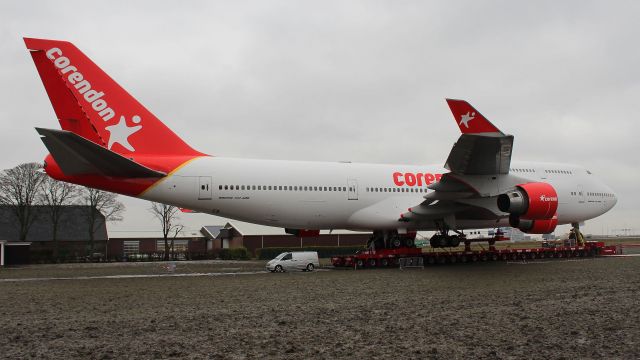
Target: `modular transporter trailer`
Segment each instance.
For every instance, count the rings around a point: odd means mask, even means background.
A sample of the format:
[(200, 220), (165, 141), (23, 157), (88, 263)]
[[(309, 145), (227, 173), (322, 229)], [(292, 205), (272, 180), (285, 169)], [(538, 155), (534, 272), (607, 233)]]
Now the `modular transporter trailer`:
[(334, 267), (339, 268), (371, 268), (421, 266), (440, 264), (448, 264), (474, 262), (533, 260), (537, 259), (570, 258), (591, 257), (616, 254), (616, 246), (607, 246), (602, 242), (591, 241), (581, 246), (548, 246), (518, 249), (496, 249), (492, 247), (488, 250), (470, 250), (468, 246), (464, 250), (436, 251), (423, 252), (421, 248), (409, 247), (392, 249), (364, 250), (353, 255), (343, 256), (334, 256), (331, 260)]

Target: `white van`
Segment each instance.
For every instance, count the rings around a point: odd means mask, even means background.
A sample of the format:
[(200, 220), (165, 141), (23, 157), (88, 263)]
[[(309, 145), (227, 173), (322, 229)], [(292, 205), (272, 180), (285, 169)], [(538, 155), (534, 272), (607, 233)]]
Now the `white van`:
[(306, 251), (304, 252), (289, 252), (281, 253), (272, 260), (267, 263), (266, 269), (272, 272), (279, 272), (297, 270), (308, 271), (312, 271), (317, 267), (319, 267), (319, 260), (317, 252)]

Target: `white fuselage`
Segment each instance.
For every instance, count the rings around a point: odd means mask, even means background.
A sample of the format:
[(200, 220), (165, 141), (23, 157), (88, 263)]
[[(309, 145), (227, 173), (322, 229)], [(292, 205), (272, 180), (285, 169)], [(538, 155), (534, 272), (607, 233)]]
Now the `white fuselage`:
[[(398, 221), (401, 214), (423, 202), (425, 194), (433, 192), (427, 188), (435, 176), (448, 172), (440, 166), (428, 165), (421, 166), (338, 162), (312, 162), (243, 159), (214, 157), (200, 157), (188, 163), (145, 192), (141, 197), (153, 201), (168, 203), (184, 208), (256, 224), (299, 229), (390, 230), (394, 229), (433, 230), (437, 227), (431, 220), (421, 223), (406, 223)], [(612, 190), (584, 168), (575, 165), (525, 162), (512, 162), (510, 174), (499, 176), (497, 180), (498, 192), (512, 188), (514, 182), (547, 182), (557, 190), (559, 205), (557, 213), (559, 224), (579, 222), (599, 216), (613, 207), (617, 200)], [(477, 199), (477, 205), (492, 209), (499, 216), (490, 220), (465, 220), (456, 222), (459, 229), (486, 228), (508, 225), (507, 215), (497, 209), (495, 197)]]

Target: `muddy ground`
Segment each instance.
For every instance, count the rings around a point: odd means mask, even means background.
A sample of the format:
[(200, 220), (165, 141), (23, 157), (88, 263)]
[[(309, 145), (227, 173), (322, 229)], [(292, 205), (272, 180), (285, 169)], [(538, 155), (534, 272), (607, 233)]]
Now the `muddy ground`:
[(240, 274), (260, 270), (263, 262), (190, 264), (177, 264), (177, 272), (238, 272), (234, 275), (214, 276), (25, 281), (8, 282), (1, 279), (56, 276), (161, 274), (167, 271), (157, 264), (130, 266), (47, 266), (0, 270), (0, 353), (0, 358), (94, 358), (283, 359), (391, 358), (418, 359), (484, 358), (491, 359), (540, 358), (640, 358), (640, 257), (628, 257), (528, 263), (489, 263), (454, 265), (411, 270), (341, 270), (278, 274), (264, 273)]

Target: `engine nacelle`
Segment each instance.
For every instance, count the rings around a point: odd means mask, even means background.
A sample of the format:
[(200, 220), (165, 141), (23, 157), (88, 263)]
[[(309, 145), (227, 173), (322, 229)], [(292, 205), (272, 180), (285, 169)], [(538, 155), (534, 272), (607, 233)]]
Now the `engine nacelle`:
[(543, 219), (550, 219), (556, 214), (558, 206), (558, 199), (557, 192), (550, 184), (541, 182), (530, 183), (517, 185), (515, 189), (499, 196), (497, 200), (498, 208), (502, 211), (518, 217), (522, 219), (536, 220)]
[(509, 222), (511, 226), (520, 230), (525, 233), (536, 234), (545, 234), (552, 233), (555, 229), (558, 223), (557, 216), (554, 215), (551, 219), (539, 219), (535, 220), (527, 219), (522, 219), (515, 215), (510, 215)]

